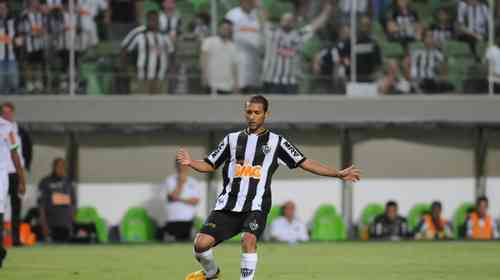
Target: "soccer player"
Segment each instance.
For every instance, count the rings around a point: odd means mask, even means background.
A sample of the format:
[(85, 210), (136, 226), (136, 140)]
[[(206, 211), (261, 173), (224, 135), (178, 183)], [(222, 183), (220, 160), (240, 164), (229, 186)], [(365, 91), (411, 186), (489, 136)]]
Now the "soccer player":
[(271, 207), (271, 179), (279, 164), (285, 165), (292, 169), (298, 167), (315, 174), (325, 176), (338, 178), (345, 181), (354, 182), (360, 180), (360, 172), (354, 165), (339, 171), (306, 158), (295, 146), (286, 139), (264, 127), (265, 119), (270, 116), (268, 100), (262, 96), (253, 96), (246, 102), (244, 111), (248, 127), (244, 130), (228, 134), (211, 154), (203, 160), (194, 160), (186, 149), (180, 149), (177, 154), (177, 159), (180, 164), (188, 166), (197, 171), (204, 173), (213, 172), (223, 164), (223, 190), (219, 195), (214, 209), (209, 216), (200, 232), (195, 238), (194, 247), (194, 254), (203, 269), (187, 276), (186, 280), (199, 280), (218, 279), (220, 271), (214, 260), (212, 248), (224, 241), (242, 232), (241, 280), (253, 280), (257, 263), (257, 240), (264, 230), (268, 213)]
[(3, 246), (3, 221), (7, 196), (9, 187), (8, 172), (8, 163), (12, 158), (19, 180), (19, 187), (18, 189), (20, 193), (24, 193), (26, 189), (26, 183), (23, 169), (21, 163), (20, 157), (17, 151), (19, 149), (19, 145), (16, 141), (16, 137), (14, 128), (12, 124), (0, 117), (0, 269), (7, 253)]

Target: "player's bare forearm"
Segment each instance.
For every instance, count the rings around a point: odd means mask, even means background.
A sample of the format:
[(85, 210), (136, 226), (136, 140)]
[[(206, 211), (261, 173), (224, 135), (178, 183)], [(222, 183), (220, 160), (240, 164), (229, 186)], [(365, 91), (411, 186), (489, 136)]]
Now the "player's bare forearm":
[(335, 177), (335, 178), (339, 177), (339, 173), (337, 170), (322, 164), (314, 160), (311, 160), (307, 159), (299, 166), (303, 169), (314, 174), (322, 176), (331, 177)]
[(303, 169), (314, 174), (322, 176), (333, 177), (338, 178), (345, 181), (351, 182), (355, 182), (360, 180), (360, 170), (354, 166), (351, 166), (342, 170), (337, 170), (313, 160), (306, 159), (300, 166)]
[(11, 150), (11, 157), (15, 167), (17, 175), (18, 175), (20, 187), (19, 192), (23, 195), (26, 190), (26, 181), (24, 169), (22, 166), (20, 157), (16, 149)]
[(215, 171), (215, 170), (212, 165), (209, 164), (202, 160), (191, 160), (191, 163), (188, 165), (193, 169), (201, 173), (210, 173)]

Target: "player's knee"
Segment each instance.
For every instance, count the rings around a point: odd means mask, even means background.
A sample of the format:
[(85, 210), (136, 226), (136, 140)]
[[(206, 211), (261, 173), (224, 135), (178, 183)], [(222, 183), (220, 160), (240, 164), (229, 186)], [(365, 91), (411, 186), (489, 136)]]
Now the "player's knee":
[(248, 233), (244, 233), (241, 242), (242, 250), (245, 252), (253, 252), (256, 250), (257, 244), (257, 237), (253, 234)]
[(198, 234), (195, 239), (194, 245), (194, 249), (196, 253), (201, 253), (206, 251), (213, 247), (214, 242), (214, 238), (210, 236), (203, 234)]

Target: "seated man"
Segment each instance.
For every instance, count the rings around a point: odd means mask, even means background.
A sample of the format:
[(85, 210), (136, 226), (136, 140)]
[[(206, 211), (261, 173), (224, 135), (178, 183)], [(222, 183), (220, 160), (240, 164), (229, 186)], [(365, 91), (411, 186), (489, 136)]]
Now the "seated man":
[(200, 195), (199, 191), (201, 187), (196, 180), (188, 176), (188, 166), (179, 165), (176, 161), (176, 169), (177, 173), (167, 178), (164, 185), (166, 189), (166, 207), (167, 221), (163, 232), (171, 236), (177, 241), (188, 241), (191, 237), (191, 232), (196, 214), (196, 207), (200, 199)]
[(45, 241), (51, 240), (57, 243), (65, 243), (71, 241), (74, 221), (76, 198), (75, 189), (72, 182), (66, 175), (66, 164), (63, 158), (57, 158), (53, 161), (51, 174), (41, 180), (39, 187), (39, 198), (40, 220)]
[(476, 210), (467, 217), (466, 224), (466, 235), (467, 239), (476, 240), (490, 240), (500, 238), (497, 230), (497, 226), (494, 220), (490, 214), (488, 214), (488, 208), (489, 202), (487, 198), (483, 196), (478, 198), (476, 204)]
[(408, 230), (408, 226), (406, 218), (398, 215), (398, 204), (394, 201), (387, 201), (385, 208), (385, 212), (375, 218), (373, 223), (370, 227), (370, 239), (387, 240), (398, 240), (407, 238), (409, 234)]
[(295, 218), (295, 205), (292, 201), (287, 201), (282, 207), (282, 216), (276, 219), (271, 225), (271, 239), (277, 241), (282, 242), (295, 243), (300, 242), (304, 242), (309, 240), (307, 229), (304, 223)]
[(422, 28), (417, 11), (410, 6), (407, 0), (396, 0), (394, 7), (392, 11), (387, 17), (388, 19), (385, 27), (387, 34), (388, 39), (391, 41), (399, 42), (406, 52), (407, 51), (410, 43), (420, 40), (421, 36), (421, 30)]
[(416, 239), (439, 240), (452, 239), (452, 232), (451, 227), (449, 223), (446, 219), (442, 217), (442, 204), (438, 201), (434, 201), (431, 205), (431, 213), (423, 216), (417, 228), (416, 233)]
[(453, 86), (447, 79), (447, 62), (445, 54), (436, 46), (433, 35), (429, 30), (424, 33), (424, 48), (416, 49), (411, 51), (409, 56), (405, 58), (405, 63), (406, 75), (418, 92), (429, 93), (443, 93), (453, 91)]

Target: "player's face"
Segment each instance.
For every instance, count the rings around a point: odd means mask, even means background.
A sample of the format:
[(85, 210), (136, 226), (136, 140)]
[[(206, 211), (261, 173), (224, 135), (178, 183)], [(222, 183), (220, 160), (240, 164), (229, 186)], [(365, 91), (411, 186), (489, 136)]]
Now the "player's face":
[(10, 107), (4, 106), (2, 108), (2, 117), (6, 120), (10, 121), (10, 122), (14, 121), (14, 112)]
[(8, 8), (6, 3), (1, 3), (0, 6), (0, 17), (1, 17), (5, 18), (8, 14)]
[(479, 209), (479, 213), (482, 217), (483, 216), (487, 214), (488, 204), (486, 201), (481, 201), (479, 204), (478, 211)]
[(55, 168), (54, 172), (56, 176), (61, 177), (65, 177), (66, 175), (66, 165), (64, 160), (60, 160), (55, 164)]
[(267, 114), (264, 110), (264, 105), (259, 103), (247, 103), (246, 106), (245, 111), (245, 115), (247, 123), (248, 128), (252, 131), (255, 131), (262, 127), (264, 123), (267, 116)]
[(391, 206), (387, 208), (387, 215), (390, 220), (394, 220), (396, 219), (398, 210), (397, 207), (393, 206)]

